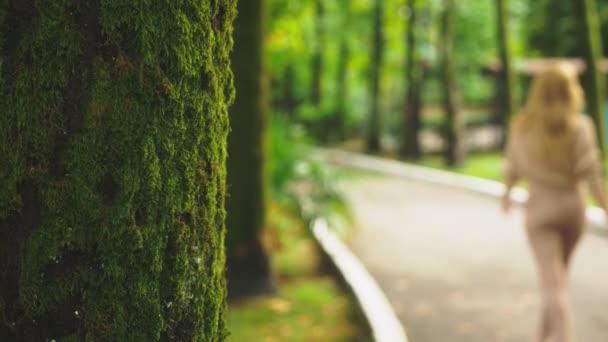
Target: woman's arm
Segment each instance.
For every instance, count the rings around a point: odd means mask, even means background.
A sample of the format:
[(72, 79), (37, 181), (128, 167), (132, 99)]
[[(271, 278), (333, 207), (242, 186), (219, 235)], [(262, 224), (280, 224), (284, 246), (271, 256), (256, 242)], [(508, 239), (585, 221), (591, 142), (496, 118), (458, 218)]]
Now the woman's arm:
[(593, 197), (601, 208), (605, 211), (608, 211), (608, 202), (607, 204), (605, 189), (603, 176), (601, 174), (588, 179), (588, 181), (591, 193)]
[[(510, 200), (511, 191), (518, 179), (517, 175), (511, 171), (509, 171), (509, 166), (505, 166), (505, 173), (504, 180), (505, 190), (503, 194), (502, 201), (502, 208), (505, 213), (509, 213), (511, 206), (511, 198)], [(508, 165), (508, 160), (507, 163)]]
[(582, 124), (576, 148), (577, 157), (575, 167), (575, 173), (585, 180), (589, 185), (590, 191), (593, 197), (602, 209), (607, 210), (608, 206), (605, 189), (603, 166), (603, 161), (601, 153), (598, 146), (597, 136), (595, 133), (594, 123), (587, 117), (583, 117)]
[(508, 213), (511, 207), (511, 201), (510, 197), (512, 189), (517, 182), (519, 177), (517, 172), (515, 160), (514, 155), (514, 144), (512, 136), (510, 134), (505, 151), (505, 159), (503, 172), (503, 176), (504, 180), (505, 190), (502, 197), (502, 206), (503, 212)]

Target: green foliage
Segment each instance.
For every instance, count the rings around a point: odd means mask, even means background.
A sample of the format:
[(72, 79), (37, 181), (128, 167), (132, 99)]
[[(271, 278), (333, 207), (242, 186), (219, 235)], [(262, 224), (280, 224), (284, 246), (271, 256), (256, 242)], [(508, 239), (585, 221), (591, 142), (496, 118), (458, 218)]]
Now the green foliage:
[[(348, 87), (346, 115), (348, 130), (351, 134), (367, 124), (372, 99), (369, 92), (372, 60), (370, 54), (374, 40), (370, 39), (372, 35), (374, 0), (350, 0), (350, 17), (348, 30), (343, 30), (344, 12), (340, 1), (326, 1), (323, 23), (326, 43), (323, 52), (324, 63), (323, 76), (323, 103), (319, 106), (307, 106), (311, 80), (311, 59), (317, 45), (314, 27), (314, 0), (293, 1), (272, 0), (272, 18), (268, 34), (268, 47), (273, 83), (273, 96), (276, 110), (287, 111), (277, 99), (282, 98), (285, 82), (285, 67), (293, 64), (295, 72), (294, 91), (299, 112), (307, 123), (307, 127), (313, 127), (316, 137), (319, 129), (309, 121), (317, 121), (319, 127), (334, 124), (328, 118), (335, 114), (342, 98), (338, 94), (338, 77), (341, 39), (345, 38), (350, 48), (347, 79)], [(455, 56), (457, 80), (464, 103), (470, 105), (489, 105), (495, 92), (494, 81), (481, 75), (481, 69), (497, 55), (494, 0), (479, 0), (461, 4), (458, 8), (455, 29)], [(382, 125), (388, 127), (403, 110), (405, 90), (405, 59), (408, 47), (405, 41), (405, 33), (408, 23), (408, 14), (405, 0), (384, 0), (382, 27), (384, 31), (384, 56), (380, 79), (379, 111), (386, 114), (386, 120)], [(443, 1), (435, 0), (416, 0), (416, 6), (419, 11), (420, 29), (416, 32), (418, 54), (432, 65), (437, 65), (437, 48), (440, 36), (438, 23)], [(513, 17), (512, 30), (515, 54), (521, 55), (525, 51), (522, 29), (528, 6), (524, 0), (511, 0), (510, 11)], [(430, 75), (431, 82), (424, 92), (424, 105), (440, 104), (439, 88), (434, 86), (440, 77), (435, 69)]]
[(231, 330), (230, 341), (252, 341), (277, 339), (288, 341), (350, 341), (354, 339), (358, 341), (368, 340), (367, 332), (354, 301), (346, 295), (331, 276), (318, 275), (320, 257), (318, 249), (300, 220), (290, 212), (276, 206), (271, 206), (269, 217), (270, 224), (282, 226), (271, 230), (276, 233), (275, 251), (273, 255), (273, 271), (281, 278), (281, 285), (278, 294), (236, 303), (230, 303), (227, 312), (227, 322)]
[(332, 276), (319, 275), (319, 262), (322, 261), (315, 241), (311, 238), (303, 221), (292, 211), (274, 202), (269, 206), (268, 221), (269, 226), (266, 232), (266, 239), (273, 250), (273, 272), (278, 278), (280, 284), (278, 293), (249, 300), (229, 303), (227, 311), (227, 322), (231, 334), (227, 340), (236, 342), (245, 341), (277, 340), (294, 341), (367, 341), (369, 335), (355, 302), (342, 289)]
[(447, 168), (441, 157), (435, 156), (429, 156), (420, 161), (421, 164), (428, 167), (453, 171), (462, 174), (501, 182), (503, 179), (503, 156), (499, 153), (486, 153), (484, 154), (476, 154), (470, 155), (467, 161), (464, 165), (454, 168)]
[(336, 175), (321, 161), (315, 158), (314, 151), (311, 146), (311, 141), (299, 126), (295, 126), (283, 119), (279, 115), (275, 115), (271, 121), (270, 131), (271, 147), (271, 175), (272, 195), (275, 200), (297, 210), (302, 218), (307, 222), (319, 217), (329, 218), (348, 217), (348, 211), (342, 195), (337, 186)]
[(232, 23), (235, 13), (235, 1), (88, 1), (62, 0), (36, 3), (34, 8), (8, 7), (5, 0), (0, 5), (3, 44), (0, 81), (0, 100), (3, 110), (0, 121), (0, 293), (1, 305), (0, 340), (22, 340), (155, 341), (172, 339), (194, 341), (222, 340), (225, 336), (223, 314), (225, 292), (223, 276), (224, 208), (226, 138), (228, 131), (227, 105), (232, 101), (233, 91), (228, 57), (232, 44)]
[(577, 28), (576, 17), (572, 14), (574, 11), (571, 0), (540, 0), (531, 2), (527, 29), (528, 45), (535, 56), (548, 56), (552, 57), (579, 56), (578, 47)]
[[(471, 112), (467, 113), (463, 112), (463, 116), (464, 124), (465, 128), (470, 128), (482, 126), (490, 123), (491, 117), (488, 113), (480, 113)], [(436, 133), (441, 133), (444, 128), (446, 124), (446, 119), (442, 116), (427, 116), (422, 116), (422, 126), (426, 129), (432, 130), (438, 132)]]
[(271, 182), (273, 197), (281, 196), (286, 189), (290, 181), (296, 177), (296, 165), (309, 154), (309, 149), (307, 146), (308, 141), (303, 131), (296, 126), (292, 126), (289, 122), (278, 115), (273, 115), (270, 126), (271, 168)]
[[(522, 34), (526, 39), (528, 48), (525, 54), (529, 56), (560, 57), (569, 56), (578, 57), (582, 56), (580, 49), (580, 36), (577, 26), (575, 11), (572, 0), (539, 0), (530, 2), (520, 6), (526, 13), (526, 19)], [(600, 23), (602, 35), (602, 43), (605, 55), (608, 51), (608, 0), (597, 0), (596, 9)]]
[[(284, 87), (283, 65), (293, 65), (296, 73), (295, 88), (298, 99), (295, 112), (301, 114), (296, 119), (323, 142), (335, 123), (330, 119), (344, 99), (338, 89), (337, 74), (341, 69), (339, 48), (343, 38), (349, 43), (349, 69), (346, 77), (348, 88), (346, 116), (351, 139), (355, 134), (364, 135), (369, 126), (376, 125), (376, 121), (369, 120), (375, 99), (369, 90), (373, 74), (374, 58), (370, 52), (374, 50), (374, 44), (383, 44), (383, 60), (379, 86), (378, 110), (383, 116), (382, 122), (377, 124), (383, 131), (402, 136), (405, 127), (397, 126), (404, 111), (406, 81), (406, 58), (409, 48), (404, 36), (409, 24), (409, 13), (406, 0), (384, 0), (382, 27), (384, 38), (373, 38), (375, 0), (353, 0), (349, 2), (351, 14), (348, 29), (343, 29), (344, 14), (342, 1), (326, 1), (326, 9), (323, 22), (325, 35), (323, 82), (323, 104), (311, 106), (306, 100), (311, 81), (310, 59), (319, 46), (314, 27), (314, 0), (291, 1), (273, 0), (273, 24), (268, 33), (274, 43), (270, 50), (275, 98)], [(498, 45), (496, 0), (477, 0), (473, 1), (457, 1), (454, 22), (454, 52), (450, 60), (454, 63), (455, 85), (463, 107), (484, 107), (496, 114), (493, 123), (497, 124), (504, 105), (500, 104), (500, 93), (504, 91), (487, 71), (500, 59)], [(508, 36), (513, 54), (513, 69), (520, 69), (522, 59), (540, 57), (583, 56), (582, 36), (578, 31), (573, 4), (583, 2), (570, 0), (507, 0), (505, 13), (509, 20)], [(442, 98), (440, 70), (441, 63), (437, 58), (442, 36), (440, 29), (441, 14), (447, 2), (443, 0), (414, 0), (420, 24), (415, 33), (417, 54), (430, 66), (422, 94), (424, 107), (434, 107), (440, 104)], [(594, 8), (600, 19), (604, 52), (608, 50), (608, 0), (596, 0)], [(519, 79), (524, 89), (528, 85), (529, 77)], [(286, 111), (279, 103), (274, 109)]]
[[(483, 0), (464, 3), (457, 3), (454, 21), (454, 50), (453, 54), (457, 83), (464, 103), (468, 104), (479, 105), (487, 104), (492, 97), (494, 90), (492, 80), (485, 78), (481, 75), (481, 69), (493, 58), (497, 55), (495, 5), (495, 0)], [(434, 104), (442, 100), (434, 94), (440, 94), (439, 88), (430, 88), (427, 98)], [(439, 27), (441, 7), (434, 10), (435, 16), (434, 27)], [(441, 41), (440, 33), (436, 32), (436, 44)]]

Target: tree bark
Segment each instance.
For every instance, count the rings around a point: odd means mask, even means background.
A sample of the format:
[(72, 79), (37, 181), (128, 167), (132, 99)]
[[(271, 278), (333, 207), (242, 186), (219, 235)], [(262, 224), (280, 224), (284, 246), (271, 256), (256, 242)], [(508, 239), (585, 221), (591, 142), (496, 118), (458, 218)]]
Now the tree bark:
[(417, 17), (416, 0), (408, 0), (407, 6), (410, 16), (407, 24), (406, 37), (407, 54), (406, 61), (406, 99), (403, 111), (403, 134), (400, 152), (402, 157), (414, 159), (415, 160), (421, 158), (421, 151), (418, 139), (421, 123), (420, 119), (422, 103), (421, 99), (424, 76), (424, 67), (420, 62), (420, 57), (417, 55), (416, 36)]
[(454, 26), (454, 21), (456, 17), (456, 7), (455, 0), (445, 0), (444, 11), (441, 22), (441, 33), (440, 58), (442, 70), (443, 103), (446, 119), (444, 134), (446, 141), (445, 159), (448, 166), (456, 166), (462, 164), (465, 158), (465, 150), (462, 137), (464, 128), (463, 121), (459, 112), (459, 93), (457, 85), (453, 48)]
[(225, 148), (228, 131), (227, 107), (233, 98), (232, 78), (229, 64), (235, 1), (159, 1), (142, 4), (125, 1), (23, 1), (1, 1), (0, 6), (0, 163), (0, 341), (197, 341), (224, 340), (226, 333), (222, 316), (225, 304), (224, 247)]
[(380, 81), (384, 44), (383, 21), (383, 0), (375, 0), (374, 14), (371, 58), (370, 69), (370, 113), (368, 126), (367, 143), (367, 151), (371, 153), (379, 152), (380, 148), (381, 124), (381, 117), (379, 105), (380, 91)]
[(260, 240), (265, 221), (266, 202), (265, 191), (265, 171), (266, 153), (265, 140), (268, 86), (266, 81), (264, 59), (264, 22), (265, 0), (238, 1), (237, 9), (238, 13), (234, 26), (234, 50), (232, 60), (236, 93), (235, 103), (230, 110), (231, 130), (228, 143), (228, 179), (229, 195), (226, 202), (227, 212), (227, 267), (228, 295), (230, 299), (268, 293), (274, 290), (268, 256)]
[[(512, 57), (509, 39), (509, 28), (508, 24), (509, 18), (507, 7), (508, 0), (496, 0), (497, 19), (497, 30), (499, 46), (499, 53), (502, 66), (502, 69), (498, 76), (498, 83), (497, 87), (498, 95), (498, 103), (499, 121), (503, 127), (503, 131), (506, 132), (508, 124), (510, 116), (514, 114), (518, 108), (516, 93), (516, 81), (513, 69)], [(503, 135), (503, 143), (506, 138), (506, 134)]]
[(604, 116), (604, 76), (599, 66), (600, 61), (602, 57), (602, 46), (597, 7), (595, 0), (573, 0), (576, 11), (581, 41), (587, 68), (584, 77), (587, 109), (594, 120), (597, 131), (597, 135), (602, 153), (605, 153)]

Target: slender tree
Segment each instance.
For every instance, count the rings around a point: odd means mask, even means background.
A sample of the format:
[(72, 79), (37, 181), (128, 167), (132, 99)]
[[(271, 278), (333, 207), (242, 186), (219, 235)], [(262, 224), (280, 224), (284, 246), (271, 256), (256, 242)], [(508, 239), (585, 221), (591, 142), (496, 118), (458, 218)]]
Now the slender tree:
[(418, 135), (421, 123), (420, 117), (422, 104), (421, 97), (424, 77), (425, 67), (417, 53), (416, 37), (417, 25), (417, 15), (416, 0), (408, 0), (407, 5), (409, 16), (405, 37), (407, 49), (406, 62), (406, 94), (403, 111), (403, 134), (400, 151), (402, 157), (417, 159), (421, 158), (421, 151), (418, 139)]
[[(526, 36), (527, 44), (530, 48), (538, 51), (543, 55), (549, 57), (578, 57), (580, 54), (580, 49), (577, 45), (576, 33), (576, 25), (573, 25), (574, 19), (573, 13), (574, 11), (572, 0), (536, 0), (528, 2), (528, 16), (526, 24)], [(580, 0), (574, 0), (575, 3)]]
[(373, 19), (373, 29), (371, 57), (370, 70), (370, 96), (371, 102), (367, 138), (367, 151), (373, 153), (378, 152), (380, 148), (381, 122), (381, 117), (379, 105), (380, 91), (380, 81), (384, 44), (383, 21), (383, 10), (384, 12), (383, 0), (375, 0), (374, 4)]
[(225, 304), (224, 271), (224, 214), (226, 139), (228, 132), (227, 108), (233, 95), (229, 58), (235, 1), (188, 0), (143, 2), (58, 0), (54, 1), (0, 1), (0, 180), (0, 341), (217, 341), (225, 339), (223, 312)]
[(228, 184), (229, 194), (226, 205), (228, 213), (227, 220), (227, 266), (228, 294), (230, 298), (235, 298), (271, 292), (273, 288), (269, 259), (260, 239), (265, 222), (265, 133), (267, 105), (267, 88), (264, 61), (264, 14), (265, 0), (238, 1), (238, 13), (234, 26), (234, 51), (232, 59), (232, 66), (235, 80), (236, 100), (230, 110), (231, 130), (228, 143)]
[(602, 152), (605, 152), (604, 117), (603, 104), (604, 106), (604, 81), (603, 74), (599, 66), (602, 55), (602, 43), (596, 4), (594, 0), (573, 0), (576, 12), (583, 52), (584, 52), (586, 64), (586, 72), (584, 76), (587, 109), (594, 120), (596, 124), (597, 134)]
[(289, 62), (284, 68), (283, 83), (283, 106), (287, 116), (291, 120), (295, 120), (296, 116), (297, 98), (296, 99), (295, 89), (296, 71), (293, 63)]
[(502, 68), (498, 76), (498, 82), (497, 86), (498, 96), (498, 106), (500, 121), (506, 130), (507, 125), (510, 115), (514, 114), (517, 109), (516, 84), (515, 75), (513, 71), (512, 57), (509, 38), (509, 25), (508, 27), (509, 15), (507, 9), (507, 4), (508, 0), (496, 0), (497, 22), (497, 30), (499, 51)]
[(311, 103), (318, 106), (321, 102), (322, 98), (322, 83), (323, 61), (323, 54), (325, 39), (325, 27), (324, 23), (325, 17), (325, 9), (323, 0), (315, 0), (315, 21), (316, 43), (312, 58), (312, 73), (311, 96)]
[(348, 90), (347, 78), (348, 74), (348, 67), (350, 56), (350, 50), (348, 40), (348, 34), (350, 31), (350, 0), (341, 0), (340, 4), (342, 12), (342, 31), (340, 35), (340, 42), (338, 62), (338, 67), (337, 90), (335, 127), (337, 138), (340, 140), (344, 139), (345, 133)]
[(441, 20), (440, 61), (441, 64), (443, 103), (446, 119), (444, 134), (446, 141), (446, 145), (445, 155), (446, 161), (449, 166), (455, 166), (461, 164), (464, 160), (465, 156), (465, 152), (462, 135), (464, 129), (462, 119), (459, 113), (459, 93), (456, 79), (455, 60), (453, 45), (454, 35), (454, 23), (456, 16), (456, 5), (455, 0), (444, 0), (444, 9)]

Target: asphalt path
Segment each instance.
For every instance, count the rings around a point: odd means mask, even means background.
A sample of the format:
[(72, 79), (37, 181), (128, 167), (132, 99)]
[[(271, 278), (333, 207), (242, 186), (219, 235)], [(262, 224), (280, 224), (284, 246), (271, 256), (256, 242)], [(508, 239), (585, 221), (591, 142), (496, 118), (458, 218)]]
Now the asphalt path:
[[(412, 342), (452, 342), (531, 341), (539, 319), (538, 286), (534, 262), (528, 247), (523, 224), (523, 210), (517, 207), (506, 217), (499, 209), (499, 203), (490, 197), (462, 190), (391, 176), (368, 175), (346, 179), (343, 187), (356, 219), (357, 227), (350, 242), (353, 250), (381, 286), (406, 329)], [(608, 342), (608, 238), (587, 232), (577, 250), (572, 264), (570, 301), (573, 311), (577, 342)]]

